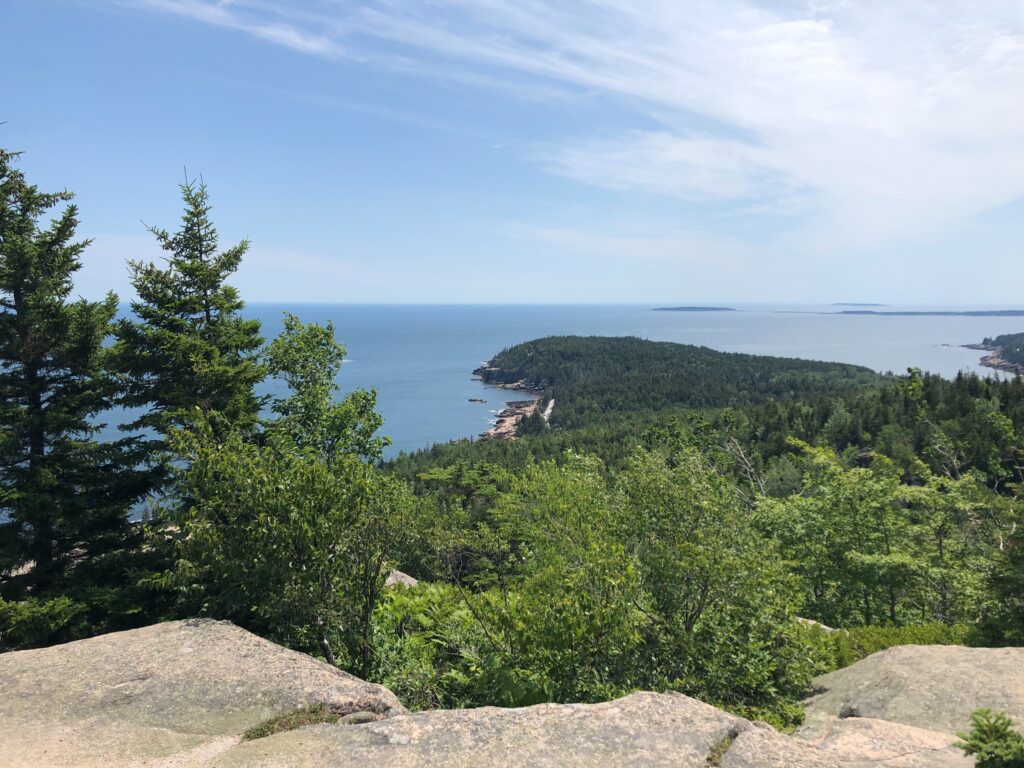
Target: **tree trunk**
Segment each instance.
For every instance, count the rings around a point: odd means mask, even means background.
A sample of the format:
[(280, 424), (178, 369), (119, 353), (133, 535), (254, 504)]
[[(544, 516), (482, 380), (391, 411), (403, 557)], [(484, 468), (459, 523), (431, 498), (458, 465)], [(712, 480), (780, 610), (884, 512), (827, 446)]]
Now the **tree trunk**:
[(332, 649), (325, 635), (319, 639), (319, 645), (325, 656), (326, 661), (332, 666), (337, 666), (336, 659)]

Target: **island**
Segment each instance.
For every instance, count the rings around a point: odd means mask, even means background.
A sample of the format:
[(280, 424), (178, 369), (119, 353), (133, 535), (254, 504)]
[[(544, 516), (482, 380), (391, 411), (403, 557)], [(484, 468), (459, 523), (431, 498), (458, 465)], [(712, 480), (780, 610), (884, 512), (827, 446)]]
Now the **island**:
[(920, 311), (900, 310), (887, 311), (865, 310), (846, 310), (834, 313), (821, 313), (825, 314), (858, 315), (897, 316), (942, 316), (965, 317), (1017, 317), (1024, 316), (1024, 309), (1007, 309), (1003, 310), (967, 310), (963, 311), (941, 310), (924, 310)]
[(982, 366), (1019, 375), (1024, 375), (1024, 332), (1015, 334), (1006, 334), (984, 339), (981, 343), (964, 345), (965, 348), (989, 352), (979, 361)]
[(836, 302), (830, 306), (845, 307), (886, 307), (891, 305), (878, 303), (856, 302)]
[(726, 307), (702, 306), (681, 306), (677, 307), (661, 307), (655, 308), (651, 311), (670, 312), (733, 312), (738, 311), (734, 308)]

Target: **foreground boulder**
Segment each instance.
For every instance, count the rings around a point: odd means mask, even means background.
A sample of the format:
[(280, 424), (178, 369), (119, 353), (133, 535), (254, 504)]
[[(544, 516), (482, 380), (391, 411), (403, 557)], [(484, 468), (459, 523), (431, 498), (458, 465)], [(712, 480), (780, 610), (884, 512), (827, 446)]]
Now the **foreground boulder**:
[(617, 768), (623, 766), (702, 768), (713, 765), (729, 768), (968, 768), (974, 763), (953, 746), (955, 736), (882, 721), (832, 718), (816, 721), (815, 728), (792, 735), (781, 734), (763, 723), (752, 723), (680, 694), (636, 693), (618, 700), (599, 704), (540, 705), (518, 709), (486, 708), (411, 714), (363, 726), (325, 725), (301, 729), (242, 744), (221, 755), (216, 765), (225, 768), (345, 768), (349, 766), (382, 765), (391, 768), (413, 768), (419, 766), (529, 768)]
[(405, 710), (388, 690), (362, 681), (313, 658), (266, 641), (227, 622), (190, 620), (165, 623), (42, 649), (0, 654), (0, 766), (55, 768), (59, 766), (199, 766), (239, 741), (242, 731), (270, 717), (312, 703), (322, 702), (350, 711), (369, 711), (388, 716)]
[(1024, 724), (1024, 648), (970, 648), (955, 646), (924, 646), (908, 645), (894, 647), (872, 655), (848, 667), (817, 678), (813, 683), (817, 693), (805, 702), (808, 721), (823, 717), (871, 718), (949, 733), (969, 730), (971, 712), (983, 707), (1005, 711), (1019, 724)]
[(547, 704), (517, 709), (484, 708), (418, 713), (362, 726), (326, 725), (298, 730), (243, 744), (224, 755), (218, 766), (292, 768), (380, 765), (390, 768), (410, 768), (429, 765), (456, 768), (487, 766), (548, 768), (594, 766), (704, 766), (715, 747), (751, 725), (746, 721), (691, 698), (675, 694), (637, 693), (615, 701), (598, 704)]
[(810, 727), (801, 728), (790, 737), (763, 726), (747, 729), (739, 734), (719, 763), (722, 768), (866, 768), (873, 766), (892, 768), (972, 768), (974, 761), (954, 746), (956, 736), (878, 720), (855, 718), (821, 718)]
[[(972, 649), (928, 646), (895, 648), (818, 679), (805, 726), (786, 735), (679, 694), (636, 693), (614, 701), (596, 704), (548, 704), (516, 709), (495, 708), (407, 713), (392, 694), (302, 654), (289, 651), (224, 622), (199, 620), (167, 623), (44, 649), (0, 654), (0, 767), (165, 768), (316, 768), (444, 766), (514, 768), (648, 766), (750, 768), (969, 768), (973, 762), (954, 746), (956, 730), (965, 728), (971, 711), (980, 706), (998, 707), (1024, 721), (1023, 649)], [(324, 704), (341, 719), (335, 724), (311, 725), (243, 742), (241, 734), (251, 726), (311, 704)]]

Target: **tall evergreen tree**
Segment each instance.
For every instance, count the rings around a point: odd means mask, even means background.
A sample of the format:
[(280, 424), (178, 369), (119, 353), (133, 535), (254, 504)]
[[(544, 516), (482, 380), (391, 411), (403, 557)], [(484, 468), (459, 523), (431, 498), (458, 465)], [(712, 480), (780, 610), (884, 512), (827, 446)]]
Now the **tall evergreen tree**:
[[(113, 380), (104, 372), (104, 344), (117, 309), (117, 298), (112, 292), (101, 302), (67, 301), (88, 240), (74, 240), (78, 219), (71, 192), (43, 193), (15, 167), (18, 154), (0, 150), (0, 594), (8, 598), (45, 594), (67, 583), (73, 572), (95, 564), (103, 556), (122, 546), (129, 531), (128, 513), (140, 490), (130, 451), (131, 441), (103, 443), (93, 439), (102, 427), (95, 418), (110, 407), (114, 391)], [(68, 202), (47, 227), (39, 223), (46, 213)]]
[(153, 227), (149, 229), (167, 254), (166, 265), (129, 261), (132, 282), (139, 299), (131, 304), (135, 316), (118, 321), (114, 358), (122, 376), (122, 406), (143, 411), (126, 429), (144, 429), (155, 436), (149, 443), (151, 451), (160, 450), (171, 427), (186, 427), (197, 419), (210, 422), (215, 437), (223, 435), (229, 427), (245, 431), (255, 426), (261, 403), (253, 388), (265, 375), (258, 353), (262, 343), (259, 321), (243, 318), (240, 313), (244, 305), (236, 289), (224, 283), (237, 269), (249, 245), (247, 240), (218, 253), (218, 235), (209, 215), (211, 208), (206, 187), (202, 182), (186, 181), (181, 187), (184, 209), (180, 229), (175, 233)]

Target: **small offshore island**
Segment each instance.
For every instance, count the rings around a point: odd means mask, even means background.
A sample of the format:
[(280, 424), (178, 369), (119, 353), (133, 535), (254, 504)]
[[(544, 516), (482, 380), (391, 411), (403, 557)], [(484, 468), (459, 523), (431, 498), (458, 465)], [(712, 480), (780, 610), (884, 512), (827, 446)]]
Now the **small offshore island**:
[(823, 313), (827, 314), (856, 315), (900, 316), (921, 317), (927, 316), (948, 317), (1017, 317), (1024, 316), (1024, 309), (954, 311), (950, 310), (925, 310), (917, 311), (903, 310), (881, 311), (863, 310), (845, 310), (834, 313)]
[(677, 307), (661, 307), (655, 308), (651, 311), (668, 312), (734, 312), (739, 311), (734, 308), (728, 307), (700, 306), (681, 306)]

